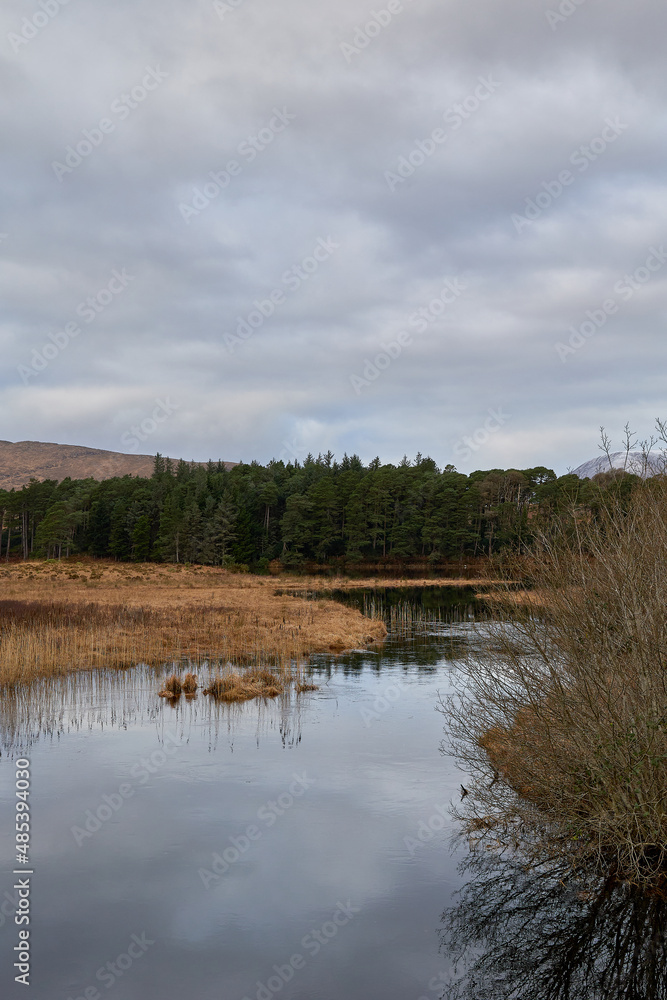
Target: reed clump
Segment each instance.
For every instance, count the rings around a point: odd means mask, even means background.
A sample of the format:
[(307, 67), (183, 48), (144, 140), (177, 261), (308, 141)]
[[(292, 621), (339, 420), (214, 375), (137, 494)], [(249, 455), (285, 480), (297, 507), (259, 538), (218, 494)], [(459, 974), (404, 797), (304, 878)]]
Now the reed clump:
[(177, 674), (171, 675), (166, 681), (162, 690), (158, 691), (159, 696), (173, 701), (177, 701), (183, 693), (187, 698), (191, 698), (195, 695), (198, 688), (197, 677), (189, 671), (182, 680)]
[(182, 691), (187, 696), (191, 696), (195, 694), (198, 688), (197, 676), (190, 672), (185, 675), (182, 685)]
[(169, 699), (177, 700), (181, 695), (183, 688), (180, 678), (176, 675), (171, 675), (166, 681), (163, 689), (159, 692), (159, 696)]
[(535, 844), (580, 860), (593, 858), (602, 868), (644, 888), (663, 884), (667, 870), (667, 533), (667, 479), (660, 477), (637, 486), (628, 503), (608, 502), (588, 524), (574, 516), (558, 524), (536, 547), (528, 581), (543, 597), (540, 606), (518, 607), (508, 587), (506, 601), (496, 592), (490, 623), (481, 627), (485, 642), (470, 655), (459, 696), (442, 706), (451, 725), (452, 741), (447, 747), (473, 772), (474, 795), (460, 813), (470, 822), (475, 816), (494, 814), (502, 827), (535, 831)]
[(286, 691), (291, 683), (291, 676), (284, 674), (278, 674), (266, 668), (257, 667), (248, 669), (242, 673), (232, 671), (214, 679), (204, 693), (219, 701), (232, 702), (241, 702), (261, 698), (274, 698)]

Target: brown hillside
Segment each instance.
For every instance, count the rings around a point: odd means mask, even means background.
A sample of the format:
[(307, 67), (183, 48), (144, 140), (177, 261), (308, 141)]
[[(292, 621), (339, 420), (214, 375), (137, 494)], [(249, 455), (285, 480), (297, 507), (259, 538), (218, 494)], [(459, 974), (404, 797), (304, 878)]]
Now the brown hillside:
[[(0, 488), (5, 489), (19, 488), (32, 478), (42, 481), (49, 479), (62, 480), (68, 477), (75, 479), (93, 478), (98, 480), (127, 475), (148, 477), (152, 474), (154, 457), (146, 455), (131, 455), (79, 446), (27, 441), (14, 443), (0, 440)], [(226, 468), (231, 468), (235, 463), (225, 462)]]

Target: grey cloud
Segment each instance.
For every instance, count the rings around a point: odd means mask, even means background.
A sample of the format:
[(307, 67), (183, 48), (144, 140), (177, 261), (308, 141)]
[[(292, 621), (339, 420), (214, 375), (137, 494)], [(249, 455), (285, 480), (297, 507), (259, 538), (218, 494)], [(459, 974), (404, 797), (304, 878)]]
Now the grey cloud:
[[(309, 450), (355, 451), (394, 462), (421, 449), (443, 464), (454, 461), (454, 443), (480, 425), (490, 407), (503, 405), (513, 416), (474, 457), (473, 466), (549, 464), (561, 472), (594, 454), (598, 425), (620, 426), (629, 418), (645, 433), (662, 406), (663, 386), (646, 371), (664, 368), (664, 321), (667, 269), (659, 271), (564, 365), (554, 348), (666, 234), (663, 38), (667, 13), (656, 1), (587, 0), (552, 31), (545, 14), (561, 3), (485, 0), (475, 4), (414, 0), (347, 62), (341, 49), (383, 4), (246, 1), (220, 19), (211, 2), (174, 3), (168, 12), (154, 0), (98, 6), (72, 0), (16, 54), (7, 38), (34, 10), (14, 0), (0, 13), (0, 111), (5, 161), (0, 232), (1, 341), (5, 363), (0, 386), (3, 438), (65, 441), (119, 449), (119, 429), (168, 392), (182, 405), (160, 429), (159, 450), (194, 458), (270, 459), (296, 438)], [(349, 382), (437, 291), (446, 277), (461, 279), (469, 289), (376, 378), (357, 395)], [(135, 279), (25, 386), (17, 369), (77, 315), (78, 305), (107, 285), (114, 269), (126, 269)], [(276, 288), (286, 299), (232, 355), (225, 347), (225, 336)], [(441, 126), (448, 139), (391, 192), (384, 176)], [(108, 116), (115, 128), (59, 182), (51, 166)], [(295, 290), (287, 289), (282, 276), (309, 255), (321, 236), (342, 246)], [(581, 172), (569, 158), (617, 117), (628, 127)], [(181, 210), (232, 159), (240, 165), (235, 177), (186, 223)], [(480, 77), (498, 80), (497, 90), (454, 129), (443, 115), (474, 92)], [(169, 76), (122, 118), (112, 104), (158, 65)], [(519, 232), (511, 219), (550, 186), (568, 168), (574, 180)], [(297, 116), (252, 156), (242, 144), (267, 126), (277, 107)]]

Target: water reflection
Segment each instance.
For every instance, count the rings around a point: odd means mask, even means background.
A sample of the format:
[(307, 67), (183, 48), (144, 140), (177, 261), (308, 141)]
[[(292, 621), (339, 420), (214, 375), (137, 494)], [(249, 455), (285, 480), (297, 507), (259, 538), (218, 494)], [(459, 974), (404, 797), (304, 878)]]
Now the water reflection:
[(479, 587), (452, 587), (432, 586), (410, 587), (380, 587), (369, 590), (361, 588), (312, 593), (315, 598), (327, 597), (356, 608), (368, 617), (385, 619), (393, 638), (420, 633), (440, 634), (450, 625), (478, 621), (487, 615), (487, 605), (485, 600), (479, 596)]
[(486, 617), (486, 602), (477, 596), (477, 588), (428, 586), (415, 588), (405, 587), (319, 591), (307, 595), (317, 599), (329, 597), (356, 608), (369, 617), (381, 617), (386, 622), (389, 632), (386, 642), (375, 651), (362, 650), (347, 652), (336, 657), (315, 655), (311, 661), (314, 668), (330, 678), (339, 670), (347, 677), (368, 669), (378, 674), (384, 669), (401, 667), (406, 671), (414, 669), (427, 674), (442, 668), (443, 662), (458, 663), (478, 638), (476, 624)]
[[(455, 859), (447, 852), (447, 804), (458, 792), (460, 773), (438, 753), (442, 721), (434, 710), (439, 691), (448, 686), (448, 627), (434, 623), (412, 639), (390, 640), (383, 650), (320, 657), (309, 667), (320, 690), (265, 703), (217, 704), (201, 694), (172, 706), (158, 697), (165, 674), (141, 666), (126, 672), (79, 673), (0, 700), (0, 728), (4, 742), (0, 799), (11, 802), (13, 770), (5, 752), (30, 757), (36, 818), (31, 846), (40, 889), (34, 910), (34, 1000), (90, 996), (98, 969), (127, 949), (131, 933), (146, 934), (156, 945), (113, 986), (117, 1000), (240, 997), (268, 996), (264, 985), (299, 952), (308, 962), (280, 991), (280, 998), (416, 1000), (441, 963), (434, 931), (448, 891), (458, 884)], [(355, 921), (318, 950), (306, 945), (348, 901)], [(0, 912), (0, 965), (11, 969), (14, 925)], [(6, 867), (0, 871), (0, 896), (10, 912), (14, 877)], [(8, 842), (13, 833), (13, 812), (1, 809), (0, 835)], [(214, 883), (204, 877), (220, 856), (228, 867)], [(133, 791), (120, 807), (111, 806), (123, 785)], [(437, 821), (426, 841), (415, 839), (434, 816)], [(297, 777), (308, 793), (290, 800)], [(441, 672), (432, 669), (439, 649)], [(453, 630), (469, 627), (462, 621), (450, 624)], [(6, 995), (20, 995), (11, 982)]]
[[(299, 947), (305, 933), (329, 920), (341, 896), (361, 906), (350, 934), (342, 934), (280, 994), (282, 998), (435, 1000), (456, 959), (462, 975), (445, 988), (449, 1000), (667, 1000), (667, 903), (607, 880), (570, 872), (557, 863), (529, 867), (518, 853), (502, 856), (482, 844), (467, 854), (459, 875), (468, 882), (442, 920), (440, 955), (433, 929), (450, 890), (459, 884), (455, 859), (447, 852), (446, 803), (458, 798), (462, 775), (437, 753), (442, 724), (433, 709), (463, 649), (478, 641), (473, 625), (483, 612), (471, 594), (429, 587), (409, 599), (401, 591), (345, 594), (348, 602), (371, 600), (393, 627), (381, 650), (314, 657), (309, 668), (320, 690), (299, 696), (293, 691), (272, 701), (226, 705), (202, 696), (168, 705), (156, 696), (169, 669), (81, 673), (3, 697), (0, 707), (3, 754), (23, 755), (31, 746), (39, 815), (34, 845), (40, 873), (35, 1000), (83, 995), (97, 968), (124, 948), (130, 923), (160, 943), (128, 980), (117, 985), (118, 997), (180, 998), (189, 991), (202, 998), (251, 996)], [(235, 862), (219, 883), (205, 887), (198, 872), (236, 841), (305, 771), (314, 785)], [(167, 737), (183, 746), (146, 783), (136, 783), (136, 795), (89, 840), (76, 843), (71, 830), (133, 774)], [(6, 965), (13, 944), (6, 922)], [(400, 700), (386, 696), (402, 682)]]
[(476, 1000), (625, 1000), (663, 1000), (667, 995), (667, 901), (656, 895), (648, 896), (612, 878), (581, 872), (575, 876), (560, 861), (529, 867), (519, 855), (499, 857), (491, 850), (473, 850), (461, 869), (470, 879), (460, 892), (457, 905), (444, 913), (440, 947), (460, 962), (461, 976), (446, 989), (442, 997)]
[[(195, 698), (166, 703), (156, 695), (166, 675), (172, 672), (173, 665), (161, 670), (141, 665), (127, 671), (83, 671), (64, 677), (46, 679), (27, 688), (5, 691), (0, 706), (0, 746), (4, 755), (17, 756), (26, 753), (39, 741), (59, 742), (66, 735), (110, 729), (127, 729), (152, 725), (158, 733), (166, 727), (186, 741), (194, 730), (207, 740), (212, 751), (222, 741), (233, 748), (234, 733), (242, 720), (245, 728), (254, 723), (258, 743), (263, 733), (279, 731), (283, 746), (294, 746), (301, 741), (301, 707), (308, 696), (289, 691), (270, 701), (263, 700), (242, 704), (226, 704), (204, 696), (200, 691)], [(208, 665), (196, 669), (205, 686), (211, 671)]]
[[(38, 682), (28, 688), (5, 692), (0, 703), (0, 746), (4, 753), (20, 754), (28, 751), (40, 738), (55, 741), (70, 733), (154, 724), (158, 731), (163, 724), (175, 725), (186, 739), (193, 729), (200, 729), (208, 738), (211, 750), (223, 739), (231, 747), (238, 724), (255, 720), (257, 742), (264, 733), (279, 732), (283, 747), (296, 746), (302, 739), (302, 709), (312, 696), (288, 691), (271, 702), (261, 701), (241, 705), (217, 703), (200, 693), (191, 702), (183, 698), (175, 705), (164, 704), (156, 696), (165, 677), (174, 670), (184, 672), (191, 669), (200, 676), (200, 687), (206, 687), (217, 664), (168, 664), (161, 670), (140, 665), (130, 670), (83, 671)], [(483, 603), (475, 598), (475, 588), (436, 587), (390, 588), (329, 592), (325, 595), (359, 608), (364, 613), (384, 617), (391, 631), (385, 644), (378, 650), (361, 650), (312, 656), (307, 670), (322, 689), (337, 676), (359, 678), (366, 672), (379, 676), (384, 670), (435, 674), (445, 660), (455, 664), (474, 640), (474, 624), (484, 613)], [(308, 595), (320, 599), (321, 592)]]

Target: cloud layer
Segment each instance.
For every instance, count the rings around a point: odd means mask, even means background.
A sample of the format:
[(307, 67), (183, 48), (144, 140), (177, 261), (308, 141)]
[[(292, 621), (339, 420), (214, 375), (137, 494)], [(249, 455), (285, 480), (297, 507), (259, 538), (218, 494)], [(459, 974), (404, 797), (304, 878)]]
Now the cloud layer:
[[(167, 398), (174, 408), (144, 448), (196, 459), (288, 459), (329, 449), (392, 461), (419, 451), (462, 469), (548, 464), (560, 472), (594, 455), (599, 424), (616, 433), (628, 419), (645, 435), (664, 408), (665, 312), (667, 297), (664, 40), (667, 10), (654, 0), (580, 2), (393, 0), (368, 7), (359, 1), (179, 0), (166, 6), (150, 0), (93, 5), (81, 0), (8, 1), (0, 13), (0, 110), (5, 161), (0, 231), (1, 437), (60, 441), (124, 451), (122, 436)], [(487, 423), (499, 407), (506, 420)]]

